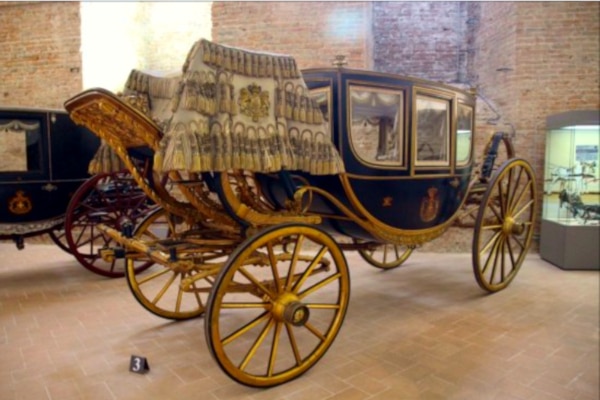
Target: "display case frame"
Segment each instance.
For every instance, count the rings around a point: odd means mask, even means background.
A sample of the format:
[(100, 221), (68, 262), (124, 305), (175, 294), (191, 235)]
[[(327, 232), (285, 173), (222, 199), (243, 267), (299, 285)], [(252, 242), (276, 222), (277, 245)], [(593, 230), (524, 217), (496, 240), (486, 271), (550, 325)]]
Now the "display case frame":
[(547, 117), (546, 132), (546, 140), (544, 190), (540, 239), (540, 251), (541, 257), (563, 269), (600, 269), (600, 191), (600, 110), (579, 110), (554, 115)]

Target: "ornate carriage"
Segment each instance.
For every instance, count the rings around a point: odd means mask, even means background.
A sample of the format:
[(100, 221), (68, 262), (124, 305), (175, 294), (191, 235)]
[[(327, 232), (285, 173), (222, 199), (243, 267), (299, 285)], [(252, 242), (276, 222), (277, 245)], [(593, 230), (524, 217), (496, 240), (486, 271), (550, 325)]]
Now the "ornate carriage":
[[(299, 376), (314, 365), (332, 344), (343, 322), (349, 302), (350, 278), (344, 251), (356, 250), (372, 266), (389, 270), (402, 264), (416, 247), (441, 235), (452, 225), (474, 228), (473, 268), (478, 285), (491, 293), (505, 288), (515, 277), (528, 251), (534, 227), (536, 197), (534, 175), (527, 161), (515, 157), (509, 139), (501, 133), (493, 135), (478, 163), (473, 154), (475, 94), (442, 84), (395, 75), (339, 67), (298, 71), (293, 57), (253, 52), (201, 40), (193, 45), (180, 75), (165, 77), (133, 70), (121, 97), (102, 89), (88, 89), (64, 103), (73, 120), (95, 132), (120, 157), (144, 193), (160, 207), (138, 224), (122, 222), (119, 229), (101, 224), (97, 227), (121, 246), (100, 250), (105, 260), (126, 259), (128, 284), (135, 298), (147, 310), (159, 316), (178, 320), (204, 316), (206, 338), (212, 355), (225, 373), (242, 384), (260, 387), (279, 385)], [(138, 263), (155, 263), (141, 270)]]
[(61, 237), (66, 207), (72, 195), (89, 176), (87, 172), (88, 163), (98, 146), (99, 139), (84, 128), (74, 124), (64, 110), (20, 108), (5, 108), (0, 109), (0, 205), (0, 239), (13, 239), (19, 248), (23, 248), (25, 237), (48, 233), (62, 248), (67, 249), (66, 243)]
[(124, 269), (118, 264), (105, 262), (97, 253), (97, 249), (110, 245), (110, 239), (94, 228), (101, 223), (116, 227), (121, 218), (136, 221), (153, 206), (128, 173), (119, 169), (122, 164), (114, 155), (101, 147), (99, 138), (84, 127), (74, 124), (65, 110), (22, 108), (0, 108), (0, 215), (0, 240), (13, 240), (19, 250), (25, 247), (25, 238), (47, 234), (60, 248), (73, 255), (81, 265), (93, 272), (110, 277), (124, 277)]

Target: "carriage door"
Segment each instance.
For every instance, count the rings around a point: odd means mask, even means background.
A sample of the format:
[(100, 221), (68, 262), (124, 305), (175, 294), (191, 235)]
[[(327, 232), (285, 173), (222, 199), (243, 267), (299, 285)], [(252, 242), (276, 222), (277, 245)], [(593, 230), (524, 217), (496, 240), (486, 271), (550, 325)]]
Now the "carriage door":
[(354, 81), (349, 79), (345, 84), (346, 112), (346, 137), (343, 144), (343, 155), (346, 167), (350, 195), (355, 201), (355, 207), (371, 219), (395, 228), (410, 229), (420, 227), (420, 221), (414, 219), (414, 214), (407, 205), (413, 192), (405, 182), (410, 178), (407, 138), (407, 86), (403, 86), (401, 82)]
[(48, 147), (47, 136), (47, 121), (45, 113), (6, 109), (0, 111), (0, 221), (4, 223), (16, 223), (41, 220), (45, 217), (44, 213), (49, 204), (39, 196), (44, 193), (43, 188), (48, 178), (48, 159), (45, 151)]

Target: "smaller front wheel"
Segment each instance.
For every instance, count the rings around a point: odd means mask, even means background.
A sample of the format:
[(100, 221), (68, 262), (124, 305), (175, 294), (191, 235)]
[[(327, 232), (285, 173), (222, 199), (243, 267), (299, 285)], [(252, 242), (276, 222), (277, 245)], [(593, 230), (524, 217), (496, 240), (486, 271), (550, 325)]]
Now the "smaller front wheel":
[(382, 244), (370, 249), (359, 249), (358, 251), (361, 257), (371, 265), (379, 269), (388, 270), (398, 267), (404, 263), (409, 257), (413, 251), (413, 247), (391, 244)]
[[(175, 320), (185, 320), (202, 316), (205, 308), (205, 301), (211, 288), (211, 277), (193, 281), (188, 287), (185, 281), (192, 281), (199, 271), (192, 265), (187, 268), (172, 268), (156, 263), (144, 270), (136, 269), (136, 264), (145, 260), (151, 262), (145, 254), (133, 254), (128, 257), (127, 262), (126, 276), (128, 284), (133, 295), (140, 305), (153, 314), (163, 318)], [(180, 238), (192, 228), (179, 218), (168, 213), (163, 209), (157, 209), (140, 222), (133, 235), (134, 239), (144, 242), (148, 245), (161, 242), (172, 242), (164, 248), (170, 247), (174, 250), (178, 247), (190, 247)], [(222, 250), (212, 251), (205, 250), (199, 254), (193, 252), (187, 253), (181, 257), (203, 259), (215, 259), (226, 254)]]
[(205, 322), (205, 332), (209, 350), (223, 371), (237, 382), (254, 387), (268, 387), (282, 384), (298, 377), (312, 367), (322, 357), (332, 344), (341, 326), (348, 306), (350, 286), (346, 260), (339, 246), (328, 234), (313, 226), (298, 224), (285, 224), (273, 226), (249, 238), (236, 248), (219, 274), (208, 300)]

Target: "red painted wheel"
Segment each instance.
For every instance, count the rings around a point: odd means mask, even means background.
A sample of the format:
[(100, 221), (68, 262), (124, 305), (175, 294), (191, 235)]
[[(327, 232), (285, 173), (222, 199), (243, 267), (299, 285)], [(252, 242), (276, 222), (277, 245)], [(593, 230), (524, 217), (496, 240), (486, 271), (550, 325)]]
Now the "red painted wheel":
[(64, 227), (64, 223), (56, 226), (51, 229), (48, 233), (51, 239), (59, 248), (68, 253), (72, 254), (67, 241)]
[[(152, 203), (138, 186), (129, 173), (121, 172), (109, 174), (97, 174), (84, 183), (74, 194), (67, 208), (65, 222), (65, 237), (70, 251), (82, 266), (93, 272), (103, 276), (114, 278), (125, 276), (125, 260), (119, 259), (109, 262), (104, 261), (99, 254), (99, 250), (106, 247), (117, 247), (117, 243), (97, 229), (97, 224), (104, 224), (120, 231), (123, 220), (130, 220), (134, 225), (155, 207)], [(148, 261), (142, 261), (135, 269), (141, 271), (153, 265)]]

